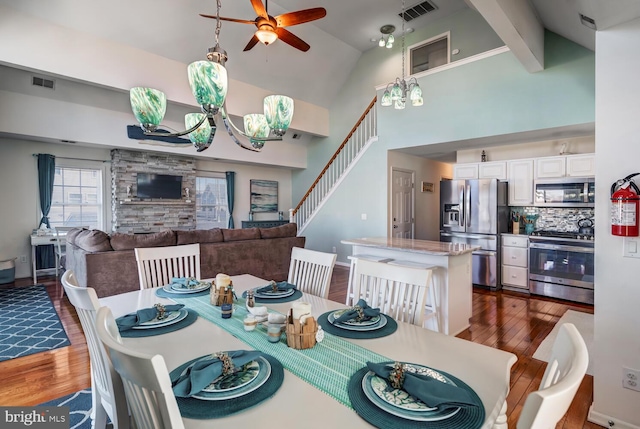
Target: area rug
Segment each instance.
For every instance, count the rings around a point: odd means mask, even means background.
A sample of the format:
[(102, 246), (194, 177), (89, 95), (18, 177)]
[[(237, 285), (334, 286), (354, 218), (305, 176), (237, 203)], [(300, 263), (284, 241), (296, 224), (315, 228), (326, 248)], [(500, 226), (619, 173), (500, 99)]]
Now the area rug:
[(42, 284), (28, 287), (10, 288), (0, 290), (0, 361), (3, 361), (44, 351), (50, 350), (71, 345), (47, 292)]
[(593, 314), (586, 313), (568, 310), (561, 318), (549, 334), (543, 341), (535, 352), (533, 358), (547, 362), (551, 354), (551, 350), (561, 324), (564, 323), (570, 323), (574, 324), (582, 336), (589, 352), (589, 363), (586, 373), (593, 376), (593, 360), (592, 355), (594, 333), (594, 323)]
[(85, 389), (63, 397), (59, 398), (40, 404), (40, 406), (54, 406), (58, 407), (63, 406), (68, 406), (70, 410), (69, 418), (70, 422), (69, 429), (91, 429), (91, 419), (90, 415), (92, 406), (91, 389)]

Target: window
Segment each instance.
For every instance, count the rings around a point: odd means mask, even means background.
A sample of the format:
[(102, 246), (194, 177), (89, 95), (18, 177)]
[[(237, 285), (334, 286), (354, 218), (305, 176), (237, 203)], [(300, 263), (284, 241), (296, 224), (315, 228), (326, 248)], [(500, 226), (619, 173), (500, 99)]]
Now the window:
[(226, 228), (228, 224), (227, 185), (225, 175), (216, 173), (210, 173), (210, 177), (196, 176), (196, 229)]
[(102, 170), (95, 168), (77, 168), (56, 166), (54, 180), (51, 209), (49, 215), (51, 227), (62, 226), (88, 226), (98, 229), (103, 229), (103, 199)]
[(449, 54), (449, 33), (446, 33), (412, 46), (408, 47), (409, 65), (409, 74), (411, 75), (450, 63)]

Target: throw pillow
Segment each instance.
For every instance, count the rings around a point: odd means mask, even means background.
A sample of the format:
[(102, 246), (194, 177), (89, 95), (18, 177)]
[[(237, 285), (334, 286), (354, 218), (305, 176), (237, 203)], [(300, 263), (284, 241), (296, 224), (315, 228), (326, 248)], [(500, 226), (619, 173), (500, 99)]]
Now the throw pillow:
[(78, 232), (75, 237), (74, 245), (79, 248), (88, 252), (94, 252), (113, 251), (110, 241), (108, 234), (99, 230), (89, 230), (85, 229)]
[(177, 241), (177, 245), (183, 245), (199, 243), (215, 243), (223, 241), (223, 236), (222, 232), (220, 228), (215, 228), (207, 230), (200, 230), (176, 231)]
[(278, 227), (266, 228), (260, 228), (261, 238), (265, 239), (272, 238), (295, 237), (297, 233), (297, 224), (293, 223), (289, 223)]

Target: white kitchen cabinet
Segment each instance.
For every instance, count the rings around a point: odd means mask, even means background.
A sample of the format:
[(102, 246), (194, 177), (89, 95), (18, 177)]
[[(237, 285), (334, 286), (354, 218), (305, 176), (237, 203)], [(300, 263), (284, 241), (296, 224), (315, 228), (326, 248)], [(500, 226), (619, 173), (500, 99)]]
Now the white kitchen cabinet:
[(565, 177), (566, 173), (566, 156), (558, 156), (556, 157), (547, 157), (535, 159), (535, 179), (548, 178), (552, 178)]
[(569, 177), (595, 177), (595, 154), (580, 154), (578, 155), (568, 155), (566, 158), (566, 175)]
[(520, 289), (528, 289), (528, 236), (507, 235), (503, 234), (502, 237), (502, 283), (503, 287), (510, 287)]
[(515, 206), (533, 205), (533, 181), (534, 159), (522, 159), (518, 160), (507, 161), (509, 205)]
[(470, 163), (468, 164), (455, 164), (453, 167), (453, 173), (454, 179), (478, 179), (478, 163)]
[(493, 162), (482, 162), (478, 164), (478, 179), (490, 179), (507, 180), (507, 165), (506, 161), (495, 161)]

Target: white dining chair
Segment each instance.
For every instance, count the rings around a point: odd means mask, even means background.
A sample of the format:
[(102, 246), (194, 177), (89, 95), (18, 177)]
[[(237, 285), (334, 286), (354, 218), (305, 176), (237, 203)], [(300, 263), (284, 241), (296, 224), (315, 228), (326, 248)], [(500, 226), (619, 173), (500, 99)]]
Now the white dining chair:
[(118, 329), (110, 309), (102, 306), (97, 312), (96, 325), (98, 336), (108, 351), (114, 368), (121, 377), (124, 387), (125, 395), (137, 429), (184, 429), (184, 424), (173, 392), (168, 370), (164, 358), (160, 355), (150, 355), (132, 350), (123, 345)]
[(431, 284), (430, 279), (430, 270), (420, 268), (392, 265), (382, 262), (377, 262), (361, 259), (355, 265), (354, 284), (353, 295), (356, 302), (361, 298), (366, 300), (368, 305), (374, 308), (378, 307), (384, 313), (392, 317), (396, 320), (413, 324), (424, 327), (426, 318), (435, 318), (436, 322), (438, 318), (437, 312), (426, 313), (425, 308)]
[(587, 347), (581, 335), (575, 326), (570, 323), (563, 323), (560, 327), (552, 348), (551, 356), (548, 363), (540, 384), (539, 390), (532, 392), (528, 395), (517, 423), (517, 429), (538, 429), (555, 428), (557, 423), (564, 416), (572, 402), (586, 372), (589, 360)]
[(364, 259), (377, 262), (387, 262), (391, 260), (390, 258), (367, 254), (354, 254), (347, 257), (350, 261), (350, 268), (347, 289), (346, 300), (345, 305), (351, 306), (355, 304), (353, 301), (353, 280), (355, 272), (355, 265), (359, 259)]
[(188, 245), (142, 248), (135, 248), (135, 253), (139, 275), (140, 289), (152, 288), (165, 285), (170, 283), (172, 277), (193, 277), (200, 281), (201, 277), (200, 262), (200, 245), (197, 243)]
[(296, 285), (297, 289), (326, 299), (328, 297), (330, 284), (337, 255), (333, 253), (327, 253), (296, 247), (292, 247), (291, 259), (288, 277), (288, 283)]
[(89, 229), (89, 226), (77, 226), (67, 227), (60, 226), (54, 227), (55, 237), (55, 249), (56, 267), (55, 265), (56, 273), (56, 278), (58, 278), (60, 270), (62, 268), (62, 262), (66, 257), (66, 239), (65, 237), (67, 232), (73, 229), (79, 228), (82, 229)]
[(84, 332), (89, 353), (90, 361), (92, 396), (92, 409), (93, 429), (105, 428), (107, 424), (107, 415), (110, 419), (114, 429), (128, 429), (130, 425), (130, 419), (121, 378), (114, 369), (104, 347), (97, 334), (96, 327), (96, 312), (100, 306), (95, 291), (91, 288), (79, 287), (73, 271), (68, 269), (61, 278), (61, 282), (69, 300), (75, 308)]

